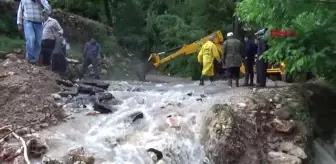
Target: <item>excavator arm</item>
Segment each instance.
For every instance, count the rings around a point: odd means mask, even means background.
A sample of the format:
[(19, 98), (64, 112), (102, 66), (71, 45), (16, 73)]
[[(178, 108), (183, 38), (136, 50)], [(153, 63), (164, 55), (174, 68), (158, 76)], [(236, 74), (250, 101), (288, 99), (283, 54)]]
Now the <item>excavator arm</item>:
[[(198, 52), (203, 44), (205, 44), (209, 39), (210, 35), (207, 36), (190, 44), (186, 44), (180, 47), (179, 47), (163, 52), (151, 54), (149, 58), (148, 57), (148, 62), (152, 63), (155, 67), (157, 67), (164, 63), (165, 63), (179, 56), (184, 55), (190, 55)], [(215, 38), (214, 42), (216, 45), (219, 51), (220, 55), (224, 54), (223, 53), (223, 48), (222, 44), (224, 40), (223, 36), (221, 32), (222, 31), (217, 31), (213, 34), (215, 34)], [(173, 53), (161, 59), (160, 56), (163, 56), (170, 53)]]
[[(191, 55), (198, 52), (201, 49), (202, 45), (206, 43), (211, 35), (208, 35), (199, 40), (196, 41), (189, 44), (186, 44), (182, 46), (168, 50), (164, 52), (156, 53), (151, 54), (149, 58), (148, 59), (149, 66), (146, 64), (137, 70), (137, 74), (139, 78), (139, 80), (145, 80), (145, 76), (146, 76), (153, 66), (156, 67), (160, 66), (160, 65), (170, 61), (173, 59), (182, 55)], [(215, 35), (214, 43), (215, 43), (219, 51), (219, 54), (222, 55), (224, 50), (222, 45), (224, 41), (223, 35), (222, 35), (221, 31), (217, 31), (213, 33), (211, 33)]]

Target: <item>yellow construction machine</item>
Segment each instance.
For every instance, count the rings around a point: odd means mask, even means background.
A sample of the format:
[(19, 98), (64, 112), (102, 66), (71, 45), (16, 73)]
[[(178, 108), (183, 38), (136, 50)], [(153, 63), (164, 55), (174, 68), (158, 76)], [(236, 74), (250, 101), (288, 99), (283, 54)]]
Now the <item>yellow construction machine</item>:
[[(209, 39), (210, 35), (208, 35), (199, 40), (196, 41), (189, 44), (186, 44), (182, 46), (175, 48), (169, 50), (164, 52), (156, 53), (151, 54), (149, 58), (148, 59), (148, 63), (145, 63), (145, 65), (141, 65), (137, 70), (136, 69), (139, 80), (144, 81), (146, 76), (150, 70), (154, 67), (155, 68), (161, 65), (162, 64), (182, 55), (193, 55), (193, 54), (198, 52), (204, 43), (205, 44)], [(215, 34), (215, 38), (214, 42), (219, 50), (219, 54), (222, 55), (224, 50), (223, 45), (224, 39), (222, 34), (221, 31), (216, 31), (216, 32), (212, 34)], [(281, 76), (284, 72), (284, 68), (276, 67), (273, 66), (267, 70), (268, 74), (272, 74)], [(239, 70), (244, 74), (245, 74), (245, 68), (243, 62)], [(161, 56), (166, 56), (162, 58), (161, 57)], [(169, 55), (166, 54), (171, 54)]]

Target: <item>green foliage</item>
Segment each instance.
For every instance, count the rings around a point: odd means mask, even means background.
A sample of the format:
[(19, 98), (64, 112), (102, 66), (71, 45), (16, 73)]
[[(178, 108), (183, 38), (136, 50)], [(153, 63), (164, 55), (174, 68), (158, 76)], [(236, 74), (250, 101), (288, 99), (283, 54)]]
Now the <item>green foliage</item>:
[(18, 36), (19, 34), (18, 29), (17, 31), (16, 20), (16, 16), (15, 16), (10, 12), (3, 12), (0, 16), (0, 34), (5, 34), (7, 36)]
[[(114, 35), (118, 38), (118, 42), (113, 38), (106, 37), (106, 31), (102, 27), (90, 28), (86, 25), (81, 24), (73, 18), (64, 18), (69, 16), (62, 14), (55, 18), (64, 26), (68, 26), (65, 31), (75, 28), (72, 26), (77, 26), (78, 30), (68, 32), (70, 37), (81, 36), (73, 41), (83, 44), (87, 40), (78, 38), (86, 38), (90, 35), (99, 36), (97, 39), (102, 43), (104, 54), (113, 54), (119, 46), (114, 44), (119, 44), (131, 51), (140, 51), (144, 58), (148, 57), (150, 53), (163, 51), (192, 42), (216, 30), (232, 31), (232, 25), (234, 6), (231, 0), (88, 0), (84, 1), (72, 0), (50, 0), (52, 8), (86, 17), (112, 26)], [(200, 73), (198, 64), (194, 55), (175, 58), (160, 69), (172, 75), (187, 76), (196, 76)], [(4, 14), (0, 16), (0, 33), (13, 36), (19, 36), (15, 22), (15, 13), (11, 12), (12, 16)], [(87, 32), (83, 33), (81, 27), (86, 27)], [(71, 52), (77, 56), (81, 53), (75, 52)], [(68, 38), (72, 41), (75, 38)]]
[(23, 39), (15, 37), (11, 37), (0, 35), (0, 51), (9, 52), (13, 51), (14, 49), (18, 49), (23, 47), (25, 42), (24, 41)]
[(75, 0), (50, 0), (50, 3), (53, 8), (59, 8), (66, 12), (74, 13), (75, 14), (88, 18), (99, 21), (102, 20), (101, 16), (103, 11), (102, 4), (100, 0), (84, 0), (86, 1), (80, 0), (81, 1)]
[[(163, 51), (192, 42), (216, 30), (231, 30), (232, 18), (234, 6), (231, 0), (150, 0), (109, 0), (109, 7), (111, 11), (113, 19), (113, 30), (118, 39), (120, 44), (127, 49), (141, 51), (144, 58), (148, 58), (150, 53)], [(56, 7), (90, 18), (105, 22), (103, 6), (103, 0), (91, 0), (80, 2), (73, 0), (63, 1), (65, 0), (53, 0), (52, 4)], [(199, 76), (200, 72), (199, 67), (195, 55), (179, 57), (165, 64), (160, 68), (163, 72), (179, 76)]]
[(279, 38), (269, 38), (270, 49), (266, 53), (266, 57), (268, 60), (276, 62), (285, 61), (286, 65), (286, 71), (295, 75), (310, 70), (319, 76), (323, 77), (328, 81), (332, 83), (336, 83), (336, 53), (335, 48), (336, 17), (334, 8), (336, 7), (336, 3), (320, 1), (309, 1), (311, 2), (285, 0), (281, 1), (269, 0), (245, 0), (238, 4), (237, 14), (243, 21), (254, 26), (267, 27), (270, 29), (289, 30), (293, 30), (297, 33), (297, 37)]

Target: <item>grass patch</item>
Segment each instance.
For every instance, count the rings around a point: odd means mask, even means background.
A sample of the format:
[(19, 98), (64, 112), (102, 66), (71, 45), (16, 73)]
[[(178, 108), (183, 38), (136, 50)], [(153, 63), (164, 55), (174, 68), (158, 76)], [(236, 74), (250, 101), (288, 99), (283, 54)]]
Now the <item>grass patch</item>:
[(315, 120), (314, 119), (310, 114), (308, 109), (300, 108), (302, 109), (294, 109), (292, 113), (293, 115), (293, 119), (297, 121), (301, 121), (303, 123), (308, 127), (306, 128), (312, 129), (314, 132), (321, 133), (320, 130), (320, 128), (315, 124)]
[(18, 37), (11, 37), (0, 35), (0, 51), (6, 52), (10, 52), (14, 50), (15, 49), (20, 49), (24, 48), (25, 41), (22, 39)]

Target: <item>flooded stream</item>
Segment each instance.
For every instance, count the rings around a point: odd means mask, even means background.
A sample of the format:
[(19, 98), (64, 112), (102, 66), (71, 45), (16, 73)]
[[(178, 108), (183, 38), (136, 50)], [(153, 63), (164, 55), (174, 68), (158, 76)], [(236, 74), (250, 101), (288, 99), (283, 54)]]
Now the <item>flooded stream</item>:
[[(153, 163), (145, 149), (152, 148), (169, 153), (170, 158), (166, 159), (167, 163), (184, 164), (202, 164), (205, 157), (199, 139), (199, 131), (201, 119), (201, 114), (204, 110), (208, 109), (215, 103), (223, 103), (229, 100), (230, 95), (226, 94), (227, 88), (223, 82), (218, 82), (202, 87), (198, 86), (198, 82), (174, 84), (164, 83), (147, 83), (125, 82), (111, 82), (110, 90), (116, 98), (123, 101), (123, 103), (115, 107), (119, 110), (114, 114), (94, 116), (85, 116), (86, 112), (93, 109), (89, 107), (79, 114), (75, 114), (76, 118), (58, 126), (51, 128), (42, 134), (48, 138), (48, 143), (51, 149), (48, 154), (49, 157), (59, 158), (67, 152), (69, 148), (80, 146), (87, 148), (92, 153), (99, 158), (97, 163), (105, 162), (119, 164), (148, 164)], [(181, 130), (177, 130), (168, 126), (166, 122), (166, 117), (171, 114), (177, 114), (181, 116)], [(129, 115), (140, 111), (144, 114), (144, 118), (131, 124), (129, 120)], [(128, 91), (133, 89), (133, 92)]]
[[(153, 164), (149, 154), (145, 151), (149, 148), (154, 148), (164, 152), (164, 160), (169, 164), (203, 164), (205, 157), (202, 147), (200, 143), (199, 134), (202, 113), (216, 103), (222, 103), (229, 102), (232, 95), (232, 89), (227, 88), (224, 82), (219, 81), (212, 84), (208, 84), (204, 87), (198, 86), (198, 82), (161, 83), (148, 83), (112, 81), (109, 89), (116, 98), (124, 102), (120, 105), (114, 106), (119, 110), (115, 113), (106, 115), (90, 116), (84, 114), (93, 110), (90, 105), (85, 109), (78, 113), (74, 113), (75, 118), (56, 127), (53, 127), (42, 133), (42, 136), (46, 137), (50, 150), (46, 156), (60, 159), (71, 148), (82, 146), (87, 149), (96, 157), (96, 163), (113, 164)], [(320, 154), (319, 159), (314, 163), (319, 164), (331, 164), (335, 163), (335, 159), (322, 151), (325, 150), (315, 143), (315, 148)], [(181, 129), (179, 130), (169, 127), (166, 122), (167, 115), (176, 114), (181, 115)], [(144, 118), (131, 123), (129, 116), (137, 112), (143, 112)]]

